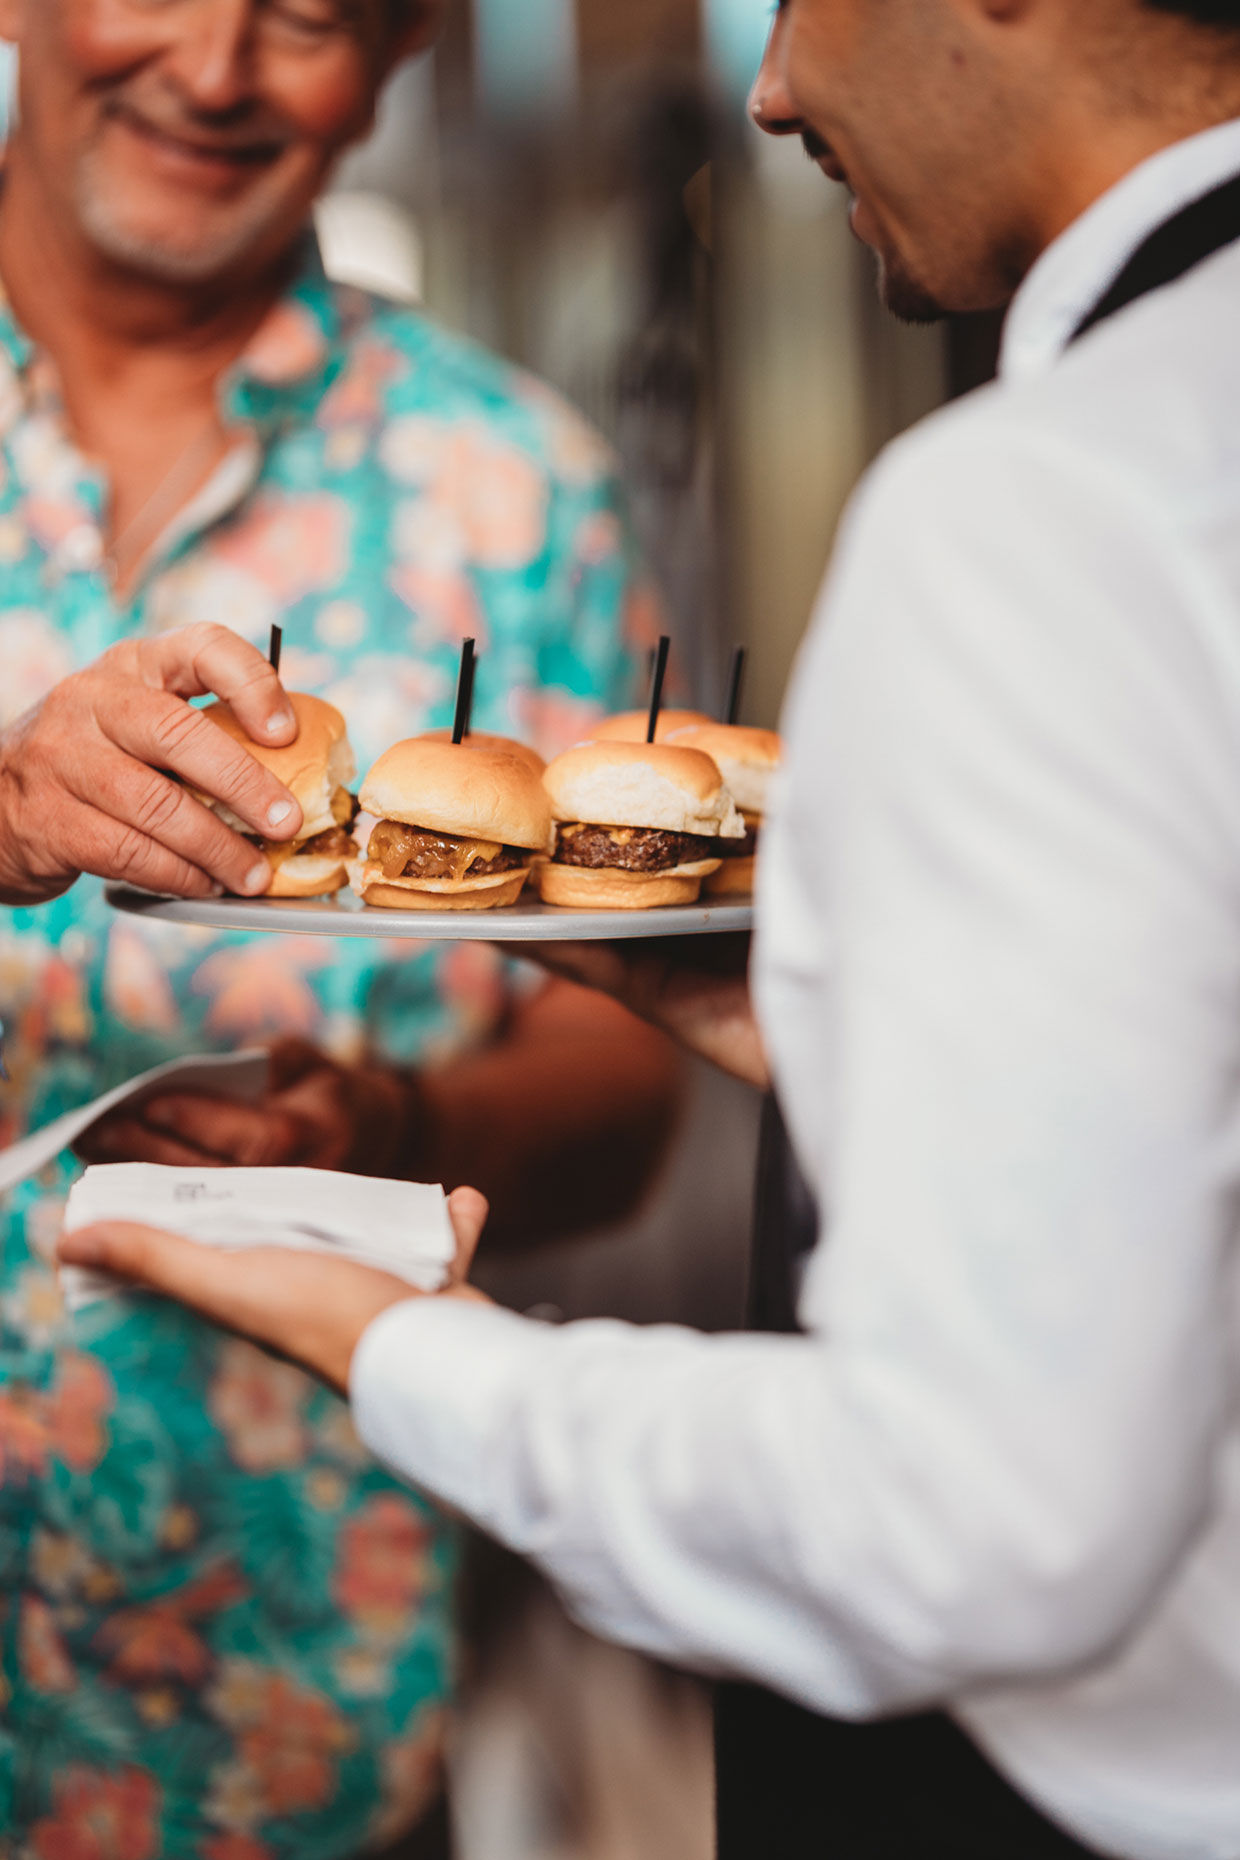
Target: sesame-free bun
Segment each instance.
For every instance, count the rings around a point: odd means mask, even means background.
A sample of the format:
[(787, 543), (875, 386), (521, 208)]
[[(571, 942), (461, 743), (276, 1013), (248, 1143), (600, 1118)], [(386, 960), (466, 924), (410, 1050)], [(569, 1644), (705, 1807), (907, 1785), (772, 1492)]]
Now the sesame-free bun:
[(584, 868), (545, 862), (537, 867), (537, 882), (543, 903), (579, 910), (641, 910), (693, 904), (699, 899), (704, 878), (714, 871), (718, 862), (702, 861), (661, 873), (642, 873), (610, 868)]
[[(644, 744), (647, 740), (649, 721), (649, 711), (635, 711), (615, 715), (594, 726), (589, 741), (623, 741)], [(663, 742), (674, 732), (680, 729), (707, 724), (711, 721), (704, 713), (687, 710), (668, 710), (660, 713), (656, 733), (656, 741)]]
[(761, 818), (766, 813), (770, 782), (782, 759), (782, 740), (774, 731), (710, 722), (706, 724), (675, 729), (668, 739), (678, 746), (697, 748), (715, 761), (737, 805), (745, 814)]
[(363, 810), (381, 820), (392, 820), (452, 837), (488, 841), (546, 853), (552, 836), (551, 808), (538, 773), (528, 756), (470, 739), (456, 746), (450, 740), (422, 737), (398, 743), (376, 762), (363, 784), (360, 797)]
[[(323, 699), (304, 693), (287, 694), (298, 721), (298, 736), (290, 746), (277, 748), (253, 742), (226, 701), (207, 706), (202, 715), (243, 747), (293, 794), (304, 816), (298, 838), (307, 839), (330, 830), (336, 823), (332, 811), (332, 798), (340, 787), (348, 787), (356, 775), (356, 764), (348, 741), (346, 721), (338, 709)], [(226, 824), (245, 834), (253, 831), (222, 803), (196, 793)]]
[(434, 880), (388, 879), (378, 865), (364, 864), (354, 878), (354, 889), (368, 907), (408, 911), (478, 911), (504, 907), (517, 902), (528, 878), (530, 867), (482, 878), (458, 881)]
[[(545, 760), (537, 751), (516, 739), (494, 734), (471, 731), (465, 740), (468, 746), (503, 750), (527, 762), (540, 777), (546, 765)], [(422, 740), (451, 743), (453, 732), (449, 729), (425, 732)]]
[(544, 782), (556, 820), (707, 836), (744, 837), (744, 824), (714, 762), (701, 751), (667, 745), (611, 741), (581, 745), (556, 758), (545, 771)]
[(750, 896), (754, 889), (756, 870), (756, 857), (752, 856), (724, 859), (716, 872), (707, 878), (704, 884), (704, 891), (712, 897), (738, 896)]
[(274, 870), (272, 882), (266, 896), (273, 899), (309, 898), (334, 894), (348, 883), (344, 859), (318, 855), (297, 855), (278, 864)]

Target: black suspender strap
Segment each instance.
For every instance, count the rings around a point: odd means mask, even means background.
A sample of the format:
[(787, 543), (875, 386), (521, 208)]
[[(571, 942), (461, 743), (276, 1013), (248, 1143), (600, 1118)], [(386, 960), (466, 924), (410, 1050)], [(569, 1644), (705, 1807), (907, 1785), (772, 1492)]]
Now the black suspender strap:
[(1074, 341), (1101, 322), (1151, 292), (1173, 282), (1223, 248), (1240, 240), (1240, 175), (1235, 176), (1183, 209), (1156, 229), (1135, 252), (1107, 292), (1074, 332)]

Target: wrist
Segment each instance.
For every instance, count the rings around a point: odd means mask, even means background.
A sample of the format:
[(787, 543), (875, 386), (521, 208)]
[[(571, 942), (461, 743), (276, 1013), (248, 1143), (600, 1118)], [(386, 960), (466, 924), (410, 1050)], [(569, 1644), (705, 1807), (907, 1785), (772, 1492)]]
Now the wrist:
[(425, 1181), (436, 1147), (432, 1131), (432, 1120), (422, 1082), (416, 1072), (376, 1064), (357, 1074), (354, 1124), (358, 1132), (357, 1152), (348, 1165), (359, 1173), (415, 1181)]
[(0, 904), (9, 907), (27, 907), (47, 902), (69, 889), (77, 874), (51, 871), (33, 857), (28, 835), (22, 832), (18, 824), (22, 811), (24, 785), (13, 751), (13, 730), (0, 733)]

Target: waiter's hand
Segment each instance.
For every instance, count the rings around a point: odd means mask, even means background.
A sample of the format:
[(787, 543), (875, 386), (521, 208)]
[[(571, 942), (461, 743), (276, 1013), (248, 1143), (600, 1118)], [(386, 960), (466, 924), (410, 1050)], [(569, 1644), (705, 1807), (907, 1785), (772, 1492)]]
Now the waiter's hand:
[(363, 1175), (416, 1178), (422, 1159), (432, 1153), (426, 1110), (415, 1076), (380, 1066), (343, 1067), (313, 1046), (298, 1040), (285, 1040), (271, 1050), (268, 1095), (257, 1103), (201, 1093), (168, 1092), (119, 1109), (81, 1138), (77, 1153), (88, 1163), (145, 1162), (177, 1167), (316, 1167)]
[(569, 980), (608, 994), (639, 1016), (732, 1075), (764, 1091), (770, 1087), (770, 1070), (752, 1003), (749, 984), (750, 937), (746, 934), (607, 942), (525, 944), (508, 946), (508, 953)]
[[(57, 1253), (61, 1263), (110, 1271), (126, 1281), (177, 1300), (210, 1319), (298, 1362), (338, 1391), (347, 1392), (352, 1357), (365, 1330), (389, 1306), (420, 1296), (404, 1279), (339, 1258), (268, 1247), (223, 1253), (160, 1230), (125, 1224), (104, 1224), (62, 1236)], [(450, 1198), (449, 1205), (458, 1251), (447, 1288), (434, 1296), (488, 1302), (465, 1282), (488, 1212), (486, 1200), (473, 1189), (460, 1189)]]
[(240, 894), (259, 895), (270, 883), (269, 866), (248, 843), (197, 802), (170, 774), (224, 802), (259, 838), (293, 839), (301, 824), (301, 811), (287, 790), (237, 743), (203, 719), (185, 700), (213, 693), (230, 701), (253, 741), (282, 747), (294, 740), (298, 725), (275, 673), (256, 649), (223, 626), (200, 624), (148, 641), (127, 641), (111, 649), (89, 668), (60, 682), (41, 703), (0, 734), (0, 903), (38, 903), (61, 894), (84, 872), (184, 897), (204, 897), (219, 887)]

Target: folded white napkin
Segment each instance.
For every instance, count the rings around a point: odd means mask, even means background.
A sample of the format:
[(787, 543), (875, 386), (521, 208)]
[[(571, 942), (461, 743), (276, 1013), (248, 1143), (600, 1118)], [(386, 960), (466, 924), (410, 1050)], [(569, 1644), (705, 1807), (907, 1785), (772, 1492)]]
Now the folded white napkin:
[[(443, 1188), (295, 1168), (192, 1170), (143, 1164), (92, 1166), (71, 1191), (64, 1220), (66, 1233), (100, 1221), (132, 1222), (170, 1230), (219, 1249), (234, 1250), (263, 1245), (347, 1256), (399, 1276), (420, 1291), (435, 1291), (445, 1282), (456, 1248)], [(60, 1270), (66, 1304), (73, 1310), (124, 1288), (109, 1275), (68, 1266)]]

